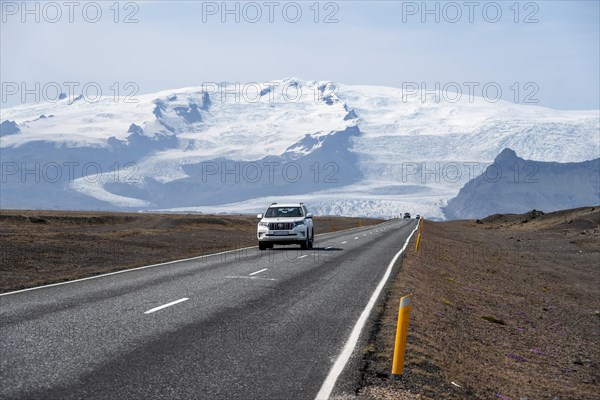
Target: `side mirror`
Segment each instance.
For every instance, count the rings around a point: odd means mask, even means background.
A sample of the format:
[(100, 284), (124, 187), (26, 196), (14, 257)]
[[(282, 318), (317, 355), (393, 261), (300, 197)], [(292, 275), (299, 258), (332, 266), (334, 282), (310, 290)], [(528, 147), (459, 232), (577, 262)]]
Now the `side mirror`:
[(259, 219), (262, 219), (263, 218), (263, 214), (259, 214), (261, 213), (257, 214), (257, 216), (255, 216)]
[(313, 218), (313, 214), (311, 213), (307, 213), (306, 216), (306, 218), (311, 219)]

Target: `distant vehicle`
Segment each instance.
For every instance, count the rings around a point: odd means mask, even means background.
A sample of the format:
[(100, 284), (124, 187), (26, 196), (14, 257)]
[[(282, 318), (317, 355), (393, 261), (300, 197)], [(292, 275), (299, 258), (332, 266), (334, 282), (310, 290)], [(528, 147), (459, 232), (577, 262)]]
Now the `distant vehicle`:
[(415, 218), (418, 219), (420, 219), (421, 218), (419, 214), (417, 214)]
[(407, 212), (405, 212), (403, 218), (405, 219), (409, 219), (411, 218), (411, 214)]
[(256, 215), (260, 220), (257, 227), (257, 232), (258, 246), (260, 250), (264, 250), (268, 248), (273, 248), (273, 244), (300, 244), (302, 249), (312, 249), (314, 238), (313, 222), (312, 220), (313, 214), (309, 212), (303, 203), (280, 204), (272, 203), (263, 214)]

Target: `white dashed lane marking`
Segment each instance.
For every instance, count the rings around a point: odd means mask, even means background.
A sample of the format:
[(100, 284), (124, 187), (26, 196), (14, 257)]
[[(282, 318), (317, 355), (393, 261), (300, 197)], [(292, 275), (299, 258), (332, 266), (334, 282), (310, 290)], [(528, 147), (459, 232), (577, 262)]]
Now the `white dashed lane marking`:
[(249, 274), (251, 276), (256, 275), (263, 272), (268, 270), (269, 269), (265, 268), (260, 270)]
[(185, 301), (189, 300), (189, 298), (183, 298), (178, 300), (156, 307), (144, 312), (145, 314), (149, 314), (174, 305)]
[(251, 276), (226, 276), (226, 278), (231, 279), (240, 279), (259, 280), (272, 281), (276, 281), (276, 279), (270, 278), (266, 278)]

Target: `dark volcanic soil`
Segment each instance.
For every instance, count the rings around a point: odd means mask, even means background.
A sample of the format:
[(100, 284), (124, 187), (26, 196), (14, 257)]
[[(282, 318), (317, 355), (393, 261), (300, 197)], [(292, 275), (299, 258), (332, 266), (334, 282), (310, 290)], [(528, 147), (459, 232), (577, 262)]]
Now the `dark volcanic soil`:
[[(365, 372), (360, 397), (383, 399), (571, 399), (600, 399), (600, 207), (548, 213), (531, 212), (523, 215), (495, 215), (481, 221), (425, 222), (420, 251), (416, 254), (413, 243), (404, 259), (401, 270), (390, 288), (380, 321), (365, 351)], [(405, 371), (402, 381), (389, 380), (399, 297), (413, 292)]]
[[(241, 215), (199, 215), (39, 211), (22, 211), (0, 210), (0, 292), (4, 292), (104, 273), (112, 271), (256, 245), (255, 235), (257, 220), (255, 216)], [(314, 217), (315, 234), (378, 223), (382, 220), (335, 217)]]

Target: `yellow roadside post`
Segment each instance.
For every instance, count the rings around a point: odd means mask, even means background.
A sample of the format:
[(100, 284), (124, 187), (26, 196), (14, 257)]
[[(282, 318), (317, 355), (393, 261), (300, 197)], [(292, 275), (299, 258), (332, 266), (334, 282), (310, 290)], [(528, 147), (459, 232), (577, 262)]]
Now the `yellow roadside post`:
[(421, 235), (423, 228), (423, 226), (424, 224), (422, 219), (420, 219), (419, 222), (419, 231), (416, 242), (415, 251), (418, 251), (421, 239)]
[(404, 359), (410, 312), (412, 300), (412, 294), (401, 297), (400, 301), (397, 326), (392, 367), (392, 375), (402, 375), (404, 367)]

